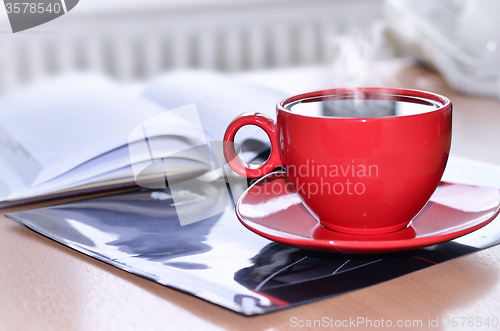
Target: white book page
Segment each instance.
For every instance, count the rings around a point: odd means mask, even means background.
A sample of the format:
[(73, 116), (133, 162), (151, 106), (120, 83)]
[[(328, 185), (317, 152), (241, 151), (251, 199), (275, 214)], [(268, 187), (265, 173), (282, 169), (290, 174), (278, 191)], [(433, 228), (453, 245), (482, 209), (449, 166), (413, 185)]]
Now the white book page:
[[(129, 132), (143, 120), (161, 113), (164, 109), (138, 97), (130, 96), (105, 78), (95, 75), (80, 75), (72, 74), (39, 83), (0, 100), (0, 129), (24, 149), (24, 158), (18, 157), (8, 162), (16, 165), (23, 177), (32, 179), (30, 185), (37, 185), (60, 175), (87, 161), (111, 150), (126, 144)], [(27, 168), (26, 159), (35, 160), (38, 167)]]
[[(211, 141), (221, 141), (225, 130), (230, 121), (242, 112), (259, 111), (275, 119), (275, 104), (286, 96), (268, 88), (241, 82), (229, 76), (211, 73), (195, 72), (180, 72), (166, 75), (150, 84), (143, 94), (152, 101), (132, 94), (113, 82), (102, 76), (90, 74), (70, 74), (36, 84), (0, 100), (0, 170), (9, 168), (0, 174), (0, 199), (28, 197), (32, 194), (42, 194), (58, 188), (69, 188), (73, 185), (108, 175), (131, 164), (125, 153), (130, 131), (148, 120), (164, 113), (166, 109), (173, 109), (193, 103), (197, 106), (201, 123), (205, 132), (200, 137), (199, 123), (190, 123), (191, 119), (171, 113), (169, 119), (160, 125), (148, 127), (148, 135), (154, 146), (161, 141), (152, 138), (163, 135), (187, 137), (201, 144)], [(250, 126), (237, 135), (237, 143), (249, 139), (263, 142), (249, 145), (254, 148), (243, 154), (251, 158), (269, 147), (268, 137), (256, 127)], [(169, 148), (153, 148), (159, 152), (154, 157), (169, 155)], [(174, 146), (173, 151), (183, 147)], [(136, 162), (142, 162), (146, 155)]]
[[(118, 148), (82, 164), (71, 170), (49, 181), (57, 186), (65, 185), (69, 185), (87, 180), (99, 175), (108, 173), (115, 170), (125, 167), (131, 164), (128, 146), (122, 146)], [(174, 136), (156, 136), (149, 139), (150, 143), (154, 143), (155, 148), (156, 158), (174, 157), (177, 152), (190, 149), (195, 146), (199, 145), (198, 141), (191, 140), (184, 137)], [(141, 154), (135, 153), (134, 158), (134, 162), (142, 162), (150, 160), (150, 156), (147, 150), (143, 150)], [(184, 156), (189, 156), (191, 160), (195, 160), (201, 163), (210, 164), (210, 160), (194, 153), (188, 155), (184, 152)], [(136, 144), (136, 141), (131, 144)]]
[[(33, 188), (28, 188), (24, 187), (12, 193), (2, 200), (13, 201), (51, 194), (55, 194), (67, 191), (71, 191), (78, 189), (90, 188), (132, 182), (134, 178), (132, 167), (130, 165), (121, 168), (83, 180), (69, 183), (64, 180), (57, 180), (50, 181)], [(206, 172), (209, 168), (207, 164), (190, 159), (183, 159), (179, 158), (170, 162), (168, 170), (170, 175), (174, 175), (198, 174)], [(163, 168), (161, 174), (151, 174), (155, 177), (163, 174)], [(147, 166), (149, 161), (142, 162)]]
[(1, 158), (0, 161), (0, 201), (3, 201), (7, 199), (11, 193), (17, 191), (21, 190), (26, 187), (21, 177), (8, 166), (5, 161), (9, 160)]
[[(90, 160), (95, 160), (92, 164), (94, 168), (93, 173), (88, 176), (82, 173), (73, 179), (79, 181), (94, 175), (100, 171), (107, 171), (121, 167), (127, 160), (120, 154), (120, 160), (114, 160), (110, 157), (98, 158), (108, 152), (127, 145), (130, 132), (141, 123), (160, 114), (165, 114), (163, 124), (152, 128), (149, 137), (164, 135), (187, 137), (203, 143), (204, 137), (197, 127), (187, 119), (182, 117), (138, 96), (132, 95), (108, 79), (98, 75), (84, 74), (70, 74), (34, 85), (0, 100), (0, 154), (7, 159), (7, 164), (25, 186), (34, 187), (60, 176)], [(10, 184), (10, 193), (20, 185)]]
[[(222, 141), (226, 128), (233, 119), (241, 113), (250, 112), (258, 112), (263, 113), (276, 120), (276, 104), (287, 96), (285, 93), (261, 86), (245, 82), (233, 77), (212, 72), (194, 71), (180, 71), (162, 76), (147, 85), (143, 93), (144, 97), (166, 108), (171, 109), (187, 104), (194, 103), (198, 111), (202, 126), (208, 141)], [(256, 155), (264, 149), (269, 148), (269, 140), (266, 134), (255, 126), (249, 126), (239, 131), (235, 141), (241, 145), (245, 140), (250, 139), (257, 140), (265, 144), (254, 144), (254, 146), (261, 146), (247, 154)]]

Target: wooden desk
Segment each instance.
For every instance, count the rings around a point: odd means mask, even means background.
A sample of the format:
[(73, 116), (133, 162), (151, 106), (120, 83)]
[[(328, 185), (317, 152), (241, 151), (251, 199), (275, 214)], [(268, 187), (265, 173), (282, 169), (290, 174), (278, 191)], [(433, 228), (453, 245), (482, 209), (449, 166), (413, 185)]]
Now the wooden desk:
[[(499, 330), (500, 326), (496, 327), (444, 328), (446, 317), (458, 317), (457, 321), (462, 324), (460, 317), (465, 317), (500, 318), (500, 245), (398, 278), (385, 283), (317, 302), (262, 316), (248, 318), (193, 297), (115, 268), (56, 243), (0, 215), (0, 330), (207, 330), (266, 330), (305, 329), (293, 326), (293, 321), (332, 319), (340, 321), (361, 318), (380, 321), (408, 321), (421, 320), (423, 329), (427, 329), (429, 321), (439, 318), (439, 327), (434, 330)], [(448, 89), (436, 75), (420, 67), (405, 67), (395, 73), (400, 86), (430, 90), (449, 96), (455, 104), (453, 151), (457, 154), (500, 164), (500, 129), (500, 105), (498, 101), (462, 96)], [(22, 209), (21, 208), (2, 209), (3, 213)], [(24, 208), (39, 207), (44, 204), (21, 207)]]

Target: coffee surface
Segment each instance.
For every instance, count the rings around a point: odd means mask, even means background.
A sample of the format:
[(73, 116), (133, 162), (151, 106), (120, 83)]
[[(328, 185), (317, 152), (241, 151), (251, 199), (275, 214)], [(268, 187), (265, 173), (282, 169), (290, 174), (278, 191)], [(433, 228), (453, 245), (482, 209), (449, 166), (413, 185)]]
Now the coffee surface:
[(443, 106), (435, 101), (414, 97), (402, 96), (386, 94), (373, 94), (365, 99), (362, 93), (345, 93), (340, 95), (316, 97), (295, 102), (285, 106), (294, 113), (308, 116), (346, 118), (370, 118), (415, 115), (433, 111)]

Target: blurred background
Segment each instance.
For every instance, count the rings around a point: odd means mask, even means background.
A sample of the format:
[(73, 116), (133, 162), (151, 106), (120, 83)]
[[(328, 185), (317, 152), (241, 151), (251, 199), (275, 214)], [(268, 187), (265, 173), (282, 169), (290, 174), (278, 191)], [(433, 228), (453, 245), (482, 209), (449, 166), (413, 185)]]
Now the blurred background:
[(279, 67), (326, 63), (332, 59), (334, 50), (329, 40), (353, 30), (368, 30), (377, 22), (383, 19), (383, 0), (219, 0), (143, 0), (139, 1), (125, 0), (82, 0), (71, 12), (43, 25), (15, 34), (11, 33), (6, 11), (0, 11), (0, 93), (45, 76), (76, 69), (99, 71), (121, 80), (145, 79), (164, 71), (187, 68), (199, 68), (233, 72)]
[(348, 85), (342, 74), (359, 71), (371, 61), (409, 56), (440, 72), (452, 88), (463, 93), (494, 97), (498, 95), (498, 76), (500, 72), (500, 58), (497, 46), (500, 41), (500, 3), (495, 0), (249, 0), (140, 0), (82, 0), (71, 12), (43, 25), (21, 32), (12, 34), (5, 9), (0, 11), (0, 95), (27, 83), (44, 77), (71, 70), (91, 70), (100, 72), (125, 82), (142, 81), (169, 70), (189, 68), (198, 68), (229, 72), (238, 72), (323, 64), (336, 66), (340, 71), (336, 84)]

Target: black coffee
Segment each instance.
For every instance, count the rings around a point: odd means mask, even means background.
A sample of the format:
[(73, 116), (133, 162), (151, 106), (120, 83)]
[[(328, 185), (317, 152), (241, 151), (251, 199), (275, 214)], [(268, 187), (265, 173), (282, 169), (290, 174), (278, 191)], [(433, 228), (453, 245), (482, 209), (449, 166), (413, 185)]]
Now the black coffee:
[(307, 99), (286, 105), (286, 108), (295, 113), (310, 116), (352, 118), (367, 118), (414, 115), (429, 112), (442, 107), (442, 105), (436, 102), (431, 100), (414, 97), (386, 94), (371, 93), (367, 98), (363, 98), (364, 93), (344, 93), (339, 95), (329, 96), (324, 96)]

